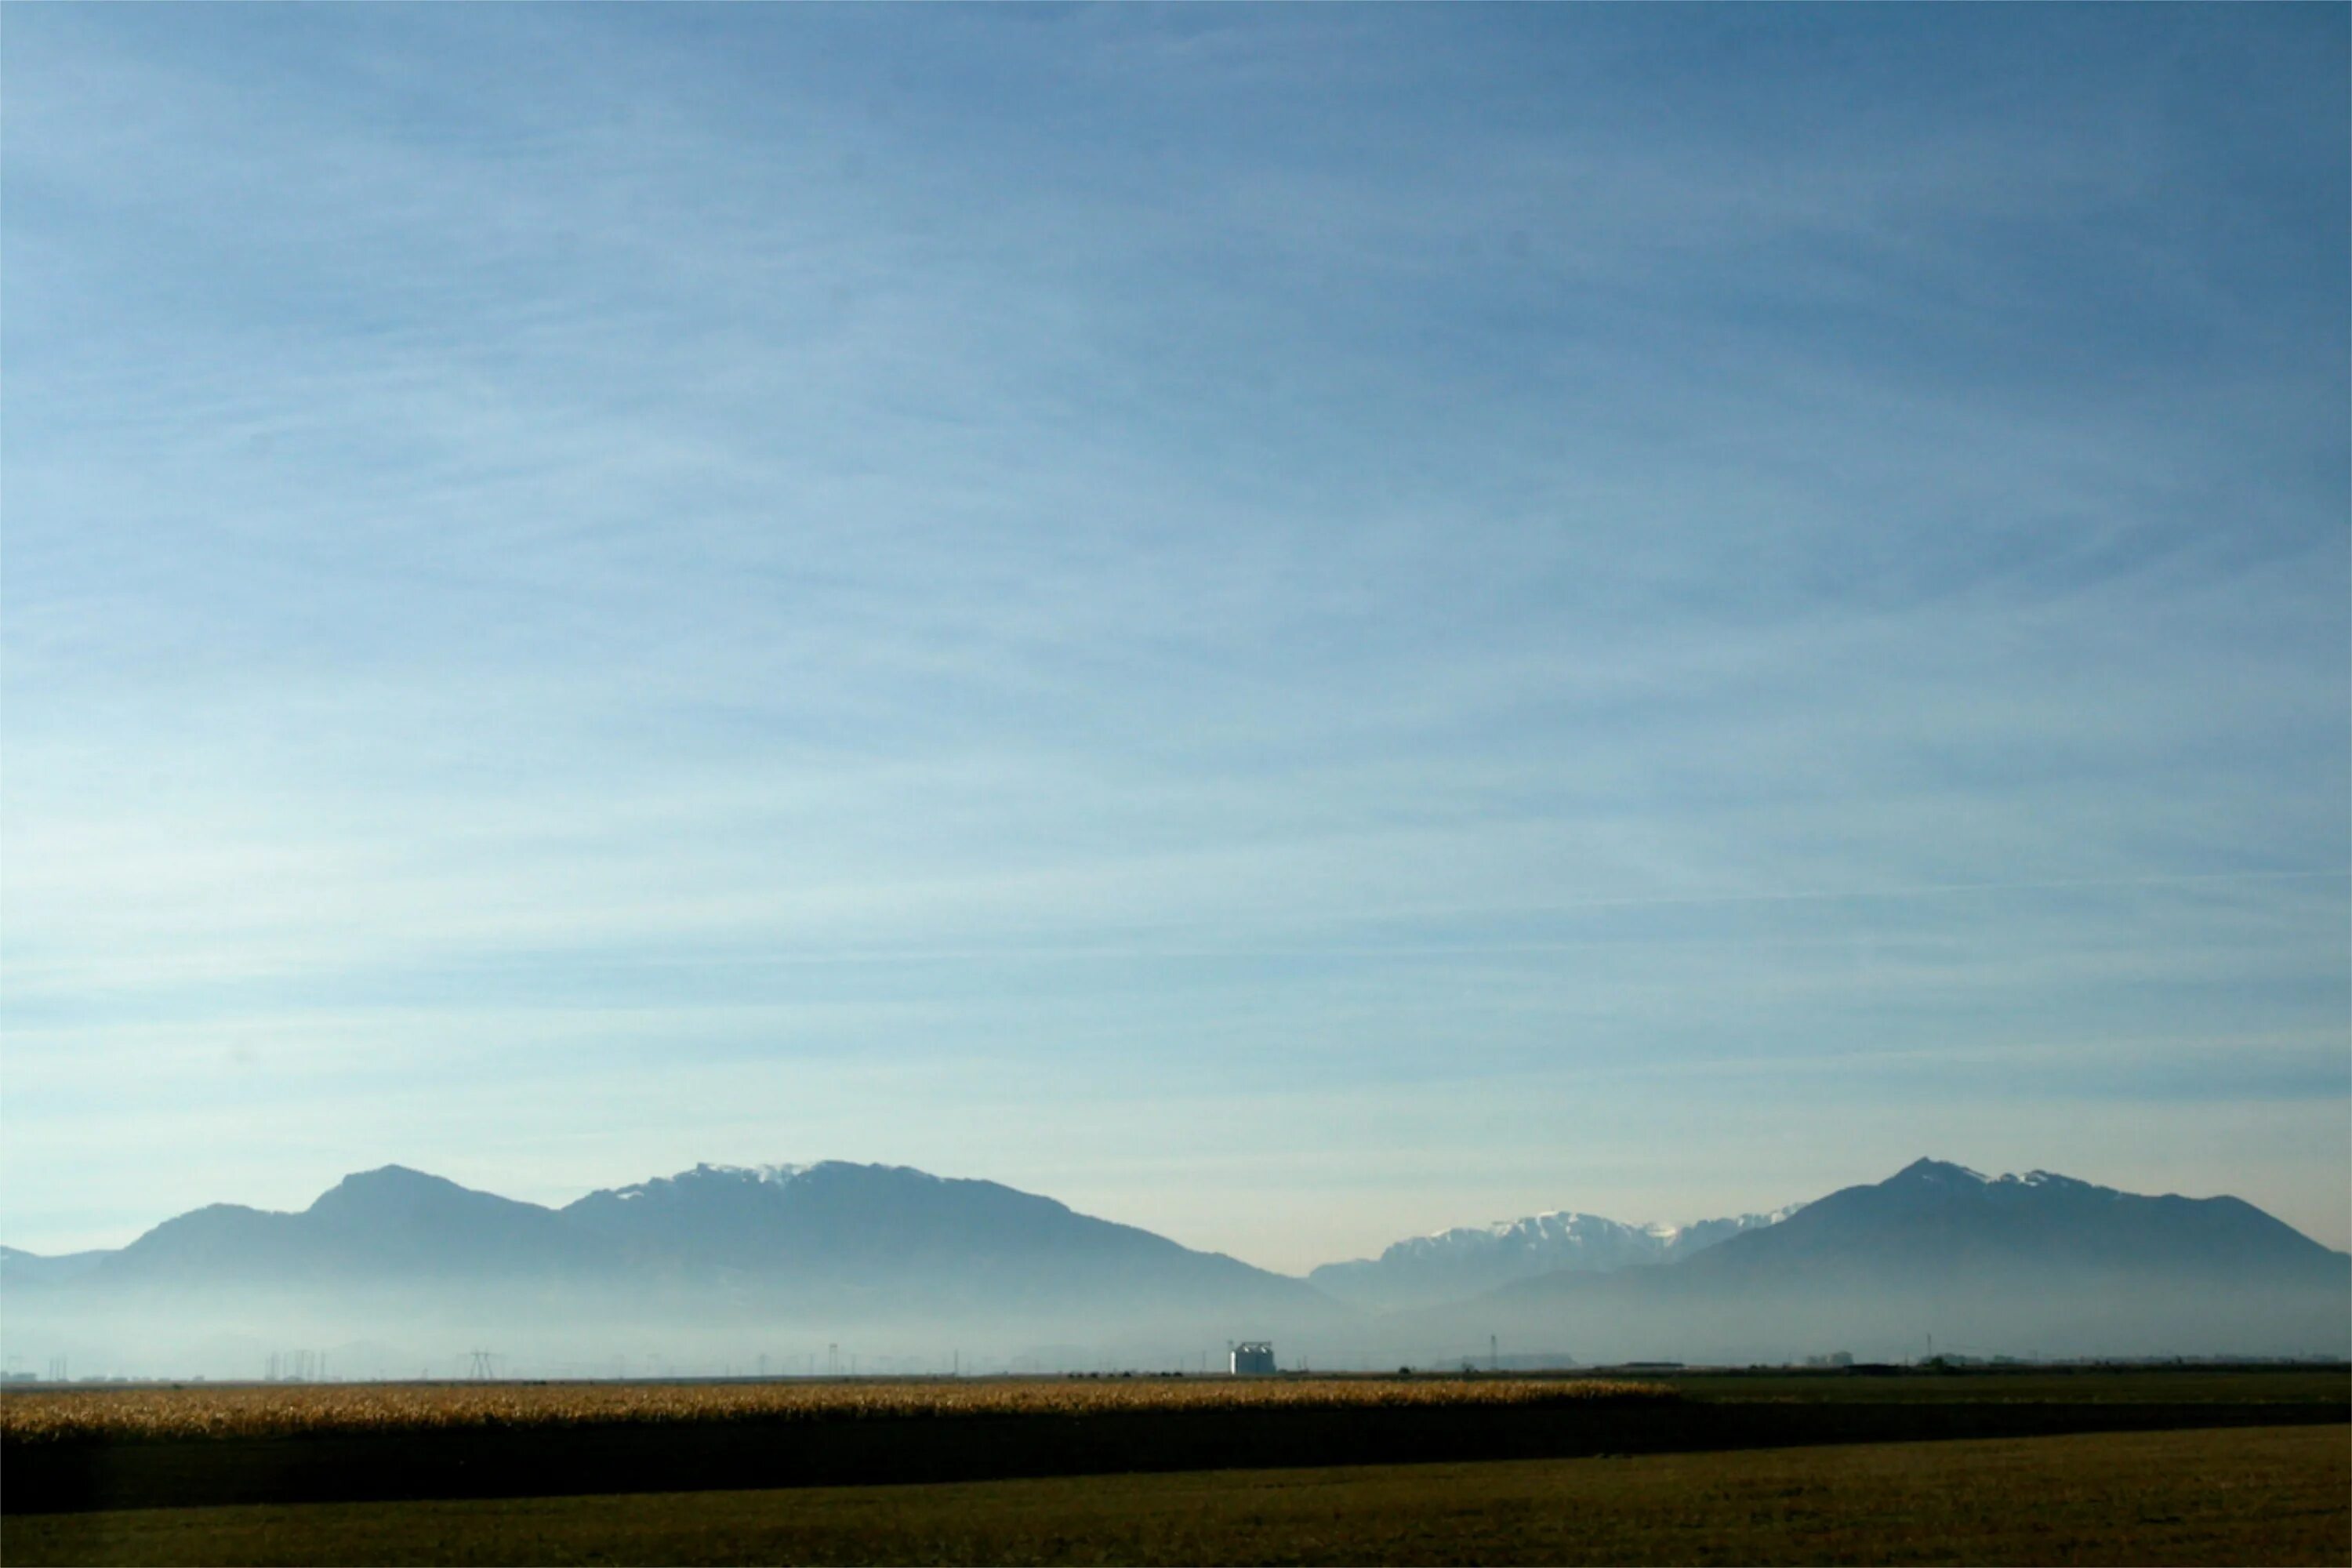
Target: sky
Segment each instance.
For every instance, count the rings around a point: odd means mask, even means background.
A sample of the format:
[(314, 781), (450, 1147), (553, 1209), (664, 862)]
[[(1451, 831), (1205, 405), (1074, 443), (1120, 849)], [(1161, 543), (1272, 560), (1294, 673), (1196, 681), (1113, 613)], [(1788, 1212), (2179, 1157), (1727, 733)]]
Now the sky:
[(43, 1252), (113, 1245), (202, 1202), (299, 1208), (345, 1173), (396, 1162), (540, 1203), (709, 1163), (869, 1160), (996, 1180), (1291, 1272), (1437, 1228), (1559, 1208), (1669, 1222), (1777, 1206), (1937, 1158), (2257, 1203), (2334, 1247), (2352, 1239), (2352, 245), (2344, 7), (11, 7), (0, 89), (0, 1242)]

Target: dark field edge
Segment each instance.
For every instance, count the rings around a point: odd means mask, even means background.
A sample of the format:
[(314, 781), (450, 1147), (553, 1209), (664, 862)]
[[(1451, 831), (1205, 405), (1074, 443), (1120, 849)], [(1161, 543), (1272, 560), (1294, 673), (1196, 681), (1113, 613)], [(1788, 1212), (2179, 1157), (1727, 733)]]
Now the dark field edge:
[(0, 1444), (0, 1512), (13, 1515), (215, 1505), (584, 1495), (976, 1480), (1147, 1471), (1303, 1468), (2031, 1436), (2049, 1434), (2340, 1424), (2352, 1420), (2352, 1400), (2308, 1403), (1689, 1403), (1559, 1407), (1227, 1410), (808, 1422), (593, 1426), (278, 1438), (122, 1443)]

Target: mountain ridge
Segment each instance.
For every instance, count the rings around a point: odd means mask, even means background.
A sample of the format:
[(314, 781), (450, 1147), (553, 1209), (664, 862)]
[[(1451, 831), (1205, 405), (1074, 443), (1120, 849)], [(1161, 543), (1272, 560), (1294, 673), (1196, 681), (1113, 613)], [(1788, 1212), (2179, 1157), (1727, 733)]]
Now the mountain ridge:
[(324, 1343), (430, 1333), (446, 1343), (482, 1345), (520, 1331), (600, 1363), (652, 1342), (740, 1348), (857, 1340), (940, 1358), (943, 1342), (1053, 1367), (1167, 1356), (1201, 1365), (1220, 1341), (1273, 1337), (1325, 1364), (1426, 1363), (1499, 1341), (1588, 1360), (1772, 1361), (1842, 1348), (1877, 1360), (1916, 1355), (1922, 1342), (2015, 1354), (2343, 1353), (2352, 1337), (2352, 1261), (2240, 1199), (2135, 1194), (2042, 1171), (1994, 1178), (1948, 1162), (1923, 1159), (1884, 1179), (1722, 1226), (1634, 1227), (1574, 1211), (1550, 1211), (1556, 1224), (1462, 1227), (1415, 1242), (1622, 1242), (1662, 1256), (1609, 1269), (1555, 1268), (1450, 1298), (1377, 1311), (1286, 1277), (992, 1182), (845, 1162), (693, 1169), (588, 1194), (559, 1208), (511, 1200), (398, 1165), (350, 1174), (297, 1212), (213, 1204), (173, 1216), (120, 1250), (57, 1259), (0, 1250), (11, 1346), (46, 1312), (59, 1337), (117, 1322), (126, 1342), (160, 1343), (166, 1331), (280, 1335), (276, 1343)]
[(1749, 1229), (1672, 1265), (1601, 1274), (1557, 1272), (1513, 1281), (1474, 1300), (1400, 1316), (1423, 1337), (1538, 1336), (1592, 1359), (1692, 1359), (1739, 1363), (1845, 1350), (1874, 1360), (1916, 1356), (1929, 1339), (1972, 1353), (2116, 1355), (2240, 1353), (2343, 1354), (2352, 1350), (2352, 1256), (2331, 1249), (2239, 1198), (2135, 1194), (2042, 1171), (1995, 1178), (1945, 1161), (1919, 1160), (1882, 1182), (1840, 1188), (1773, 1226)]
[(332, 1323), (335, 1337), (394, 1337), (405, 1323), (446, 1320), (477, 1339), (519, 1322), (555, 1326), (572, 1339), (659, 1336), (686, 1324), (700, 1338), (789, 1330), (828, 1338), (857, 1331), (911, 1342), (954, 1324), (971, 1337), (1015, 1343), (1025, 1335), (1065, 1346), (1096, 1337), (1195, 1346), (1207, 1336), (1331, 1329), (1350, 1311), (1302, 1282), (992, 1182), (939, 1177), (909, 1167), (821, 1161), (810, 1165), (711, 1166), (593, 1192), (560, 1208), (512, 1200), (397, 1164), (347, 1175), (299, 1211), (211, 1204), (174, 1215), (71, 1274), (22, 1253), (0, 1267), (13, 1306), (32, 1299), (201, 1319)]
[(1374, 1258), (1324, 1264), (1307, 1273), (1308, 1282), (1351, 1304), (1394, 1310), (1462, 1299), (1517, 1279), (1563, 1271), (1604, 1273), (1619, 1268), (1675, 1263), (1742, 1232), (1778, 1223), (1804, 1206), (1794, 1203), (1775, 1210), (1682, 1224), (1631, 1224), (1577, 1210), (1551, 1210), (1479, 1226), (1457, 1226), (1399, 1240)]
[[(299, 1215), (386, 1216), (388, 1200), (409, 1218), (421, 1217), (420, 1201), (429, 1194), (459, 1203), (477, 1199), (502, 1212), (577, 1215), (599, 1202), (630, 1203), (697, 1179), (730, 1179), (782, 1187), (825, 1170), (901, 1173), (944, 1186), (994, 1190), (1087, 1221), (1146, 1237), (1156, 1234), (1076, 1211), (1058, 1201), (982, 1179), (937, 1176), (910, 1166), (820, 1160), (813, 1163), (746, 1165), (702, 1163), (687, 1170), (614, 1187), (598, 1188), (558, 1207), (508, 1198), (397, 1163), (349, 1173), (299, 1210), (270, 1210), (227, 1203), (207, 1204), (165, 1219), (123, 1247), (44, 1255), (0, 1244), (0, 1273), (69, 1263), (81, 1271), (128, 1253), (182, 1222), (201, 1215), (240, 1216), (230, 1223), (257, 1226)], [(1479, 1226), (1460, 1226), (1402, 1238), (1376, 1257), (1319, 1264), (1301, 1276), (1275, 1276), (1307, 1279), (1377, 1264), (1387, 1258), (1426, 1256), (1456, 1245), (1605, 1235), (1636, 1239), (1664, 1256), (1637, 1261), (1678, 1262), (1748, 1232), (1774, 1226), (1826, 1199), (1815, 1199), (1768, 1210), (1678, 1225), (1622, 1222), (1579, 1209), (1552, 1209)], [(1882, 1183), (1948, 1184), (1995, 1190), (2050, 1188), (2168, 1204), (2222, 1205), (2315, 1248), (2343, 1256), (2252, 1204), (2226, 1194), (2206, 1198), (2131, 1194), (2041, 1169), (1993, 1177), (1955, 1163), (1923, 1156)], [(1182, 1248), (1198, 1256), (1237, 1259), (1208, 1249)], [(1871, 1188), (1867, 1183), (1828, 1194), (1833, 1198)]]

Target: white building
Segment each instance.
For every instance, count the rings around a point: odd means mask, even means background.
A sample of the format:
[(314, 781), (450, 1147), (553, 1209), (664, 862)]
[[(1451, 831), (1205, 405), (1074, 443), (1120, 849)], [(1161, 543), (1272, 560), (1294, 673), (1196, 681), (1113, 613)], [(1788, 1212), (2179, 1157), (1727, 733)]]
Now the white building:
[(1241, 1342), (1233, 1346), (1230, 1352), (1230, 1372), (1234, 1374), (1274, 1373), (1276, 1370), (1273, 1347), (1269, 1342)]

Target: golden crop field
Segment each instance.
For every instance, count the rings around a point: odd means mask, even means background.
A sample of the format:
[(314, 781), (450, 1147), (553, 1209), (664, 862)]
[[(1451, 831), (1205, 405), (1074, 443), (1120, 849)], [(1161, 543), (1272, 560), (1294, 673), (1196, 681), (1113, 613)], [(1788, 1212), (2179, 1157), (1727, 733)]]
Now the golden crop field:
[(1611, 1380), (1288, 1378), (1255, 1380), (1140, 1378), (716, 1384), (384, 1384), (193, 1386), (14, 1391), (0, 1394), (0, 1437), (11, 1442), (185, 1439), (635, 1424), (1010, 1415), (1069, 1415), (1208, 1410), (1529, 1406), (1677, 1399), (1679, 1392), (1664, 1384)]

